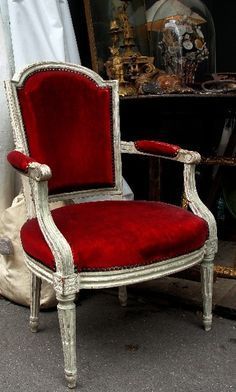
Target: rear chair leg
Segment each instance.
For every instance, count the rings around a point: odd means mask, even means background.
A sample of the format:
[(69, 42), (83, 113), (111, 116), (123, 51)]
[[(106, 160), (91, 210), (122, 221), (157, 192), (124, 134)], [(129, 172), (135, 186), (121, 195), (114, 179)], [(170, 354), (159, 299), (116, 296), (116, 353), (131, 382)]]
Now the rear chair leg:
[(31, 294), (30, 313), (30, 327), (32, 332), (36, 332), (38, 331), (39, 321), (40, 299), (41, 287), (41, 278), (37, 277), (36, 275), (32, 273), (32, 283), (31, 290), (32, 290)]
[(212, 307), (213, 285), (213, 260), (210, 260), (206, 259), (202, 262), (201, 267), (201, 278), (202, 286), (203, 308), (203, 322), (204, 328), (207, 332), (211, 329), (212, 323)]
[(76, 309), (74, 301), (75, 299), (75, 294), (69, 295), (65, 295), (57, 294), (58, 306), (57, 304), (58, 311), (58, 315), (60, 327), (62, 343), (64, 357), (65, 375), (69, 388), (75, 388), (77, 380), (76, 352)]
[(127, 305), (127, 290), (126, 286), (120, 286), (119, 289), (118, 296), (120, 304), (122, 307), (126, 307)]

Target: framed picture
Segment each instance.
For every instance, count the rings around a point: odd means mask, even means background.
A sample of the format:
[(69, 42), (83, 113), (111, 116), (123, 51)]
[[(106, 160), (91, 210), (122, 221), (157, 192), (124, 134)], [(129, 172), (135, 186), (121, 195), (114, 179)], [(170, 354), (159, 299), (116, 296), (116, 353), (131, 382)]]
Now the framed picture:
[(84, 5), (84, 9), (86, 21), (87, 28), (88, 40), (90, 51), (92, 69), (97, 72), (99, 72), (98, 63), (98, 57), (96, 43), (95, 39), (94, 22), (94, 17), (93, 19), (94, 12), (92, 12), (91, 5), (91, 0), (83, 0)]
[(111, 44), (110, 25), (115, 16), (116, 12), (127, 4), (127, 11), (130, 22), (134, 28), (135, 36), (135, 42), (137, 46), (137, 50), (144, 55), (149, 55), (149, 46), (146, 28), (145, 5), (143, 0), (124, 1), (120, 0), (111, 0), (107, 1), (95, 0), (83, 0), (84, 10), (87, 28), (88, 39), (90, 51), (92, 69), (100, 74), (101, 76), (106, 77), (106, 73), (104, 64), (110, 56), (110, 52), (109, 48)]

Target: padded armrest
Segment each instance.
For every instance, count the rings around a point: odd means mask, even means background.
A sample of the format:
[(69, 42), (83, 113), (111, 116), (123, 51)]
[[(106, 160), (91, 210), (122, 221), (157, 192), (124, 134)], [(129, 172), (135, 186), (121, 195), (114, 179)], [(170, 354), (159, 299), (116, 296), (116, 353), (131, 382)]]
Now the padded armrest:
[(181, 148), (179, 146), (167, 143), (158, 141), (143, 140), (139, 140), (134, 142), (134, 144), (137, 150), (144, 153), (147, 153), (155, 155), (159, 155), (169, 157), (176, 157), (178, 153)]
[(8, 162), (16, 169), (27, 174), (28, 172), (29, 166), (31, 162), (37, 163), (34, 159), (30, 157), (19, 151), (14, 150), (14, 151), (9, 152), (7, 156)]
[(188, 164), (196, 164), (201, 161), (201, 157), (199, 153), (195, 151), (191, 151), (183, 149), (179, 146), (163, 142), (158, 141), (146, 140), (137, 140), (139, 141), (131, 142), (121, 141), (121, 147), (122, 153), (134, 154), (138, 154), (158, 157), (172, 160), (177, 161)]
[(49, 180), (52, 176), (50, 168), (47, 165), (39, 163), (32, 158), (19, 151), (15, 150), (10, 152), (9, 152), (7, 156), (8, 162), (17, 170), (21, 172), (21, 173), (34, 179), (37, 181), (42, 181)]

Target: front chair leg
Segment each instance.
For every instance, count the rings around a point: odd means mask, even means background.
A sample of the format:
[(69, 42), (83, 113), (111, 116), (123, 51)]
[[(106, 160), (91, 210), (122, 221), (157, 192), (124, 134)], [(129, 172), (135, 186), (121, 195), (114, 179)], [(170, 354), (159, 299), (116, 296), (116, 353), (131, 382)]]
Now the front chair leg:
[(30, 312), (30, 327), (32, 332), (38, 332), (39, 320), (40, 298), (41, 288), (41, 282), (42, 284), (41, 278), (37, 277), (36, 275), (32, 273), (31, 289), (31, 293)]
[(213, 285), (213, 260), (210, 260), (206, 259), (202, 262), (201, 267), (201, 278), (202, 286), (203, 308), (203, 322), (204, 328), (207, 332), (211, 329), (212, 323), (212, 307)]
[(60, 328), (64, 358), (65, 371), (65, 375), (69, 388), (75, 388), (77, 380), (76, 352), (76, 309), (74, 301), (76, 296), (73, 294), (64, 296), (60, 294), (57, 294), (58, 306), (57, 304)]

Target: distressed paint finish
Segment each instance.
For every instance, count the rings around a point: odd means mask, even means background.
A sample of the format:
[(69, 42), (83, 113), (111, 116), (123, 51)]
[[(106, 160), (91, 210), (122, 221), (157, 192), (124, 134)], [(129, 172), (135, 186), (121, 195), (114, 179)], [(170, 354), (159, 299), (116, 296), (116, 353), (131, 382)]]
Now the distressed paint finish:
[(203, 324), (206, 331), (210, 331), (212, 324), (212, 306), (213, 284), (213, 277), (214, 269), (213, 260), (211, 260), (205, 259), (201, 264), (201, 276), (202, 286), (203, 308)]
[[(82, 272), (76, 275), (76, 279), (72, 278), (75, 284), (75, 292), (77, 292), (81, 289), (95, 289), (117, 287), (143, 282), (176, 273), (193, 266), (202, 262), (205, 252), (205, 246), (204, 246), (198, 250), (188, 254), (160, 262), (138, 267), (117, 270), (101, 271)], [(25, 261), (30, 270), (50, 283), (55, 284), (55, 273), (47, 268), (42, 266), (40, 263), (25, 254)], [(60, 278), (62, 282), (58, 283), (59, 276), (56, 279), (57, 284), (53, 287), (61, 293), (66, 291), (71, 293), (71, 286), (70, 282), (66, 276)]]
[(74, 301), (75, 299), (75, 294), (69, 295), (65, 295), (57, 294), (58, 306), (57, 304), (59, 322), (60, 326), (61, 336), (63, 349), (65, 370), (65, 375), (69, 388), (75, 388), (76, 386), (77, 377), (76, 354), (76, 309)]
[(37, 331), (41, 279), (53, 284), (58, 301), (58, 312), (64, 357), (66, 379), (70, 388), (74, 388), (76, 384), (77, 373), (76, 368), (76, 351), (75, 294), (81, 289), (94, 289), (114, 287), (119, 287), (119, 299), (122, 306), (126, 306), (127, 300), (126, 285), (147, 281), (172, 274), (201, 263), (202, 269), (203, 305), (204, 309), (203, 316), (203, 322), (206, 330), (210, 329), (212, 316), (211, 312), (212, 292), (212, 261), (217, 250), (217, 237), (215, 220), (212, 214), (202, 202), (197, 193), (195, 181), (195, 164), (199, 163), (201, 158), (198, 153), (180, 149), (174, 158), (162, 157), (164, 158), (184, 163), (184, 180), (185, 194), (189, 205), (193, 213), (205, 219), (209, 227), (209, 239), (203, 247), (189, 254), (149, 265), (112, 271), (88, 272), (75, 273), (72, 254), (69, 244), (57, 228), (50, 213), (49, 202), (51, 201), (83, 199), (85, 197), (98, 196), (110, 199), (120, 199), (122, 195), (122, 180), (120, 152), (151, 156), (137, 150), (133, 142), (120, 142), (119, 123), (119, 106), (118, 85), (117, 81), (105, 81), (93, 71), (81, 66), (62, 63), (46, 62), (29, 66), (19, 74), (15, 75), (13, 83), (5, 83), (16, 149), (28, 155), (28, 151), (21, 114), (16, 92), (16, 88), (22, 85), (27, 77), (38, 70), (53, 69), (63, 69), (73, 72), (80, 72), (95, 81), (98, 86), (108, 86), (112, 87), (113, 114), (114, 150), (116, 182), (114, 188), (67, 193), (58, 195), (48, 196), (47, 182), (51, 175), (51, 171), (48, 166), (37, 163), (31, 163), (23, 181), (25, 198), (28, 209), (28, 217), (37, 217), (43, 235), (54, 256), (56, 265), (56, 273), (50, 270), (29, 256), (25, 254), (26, 264), (33, 274), (32, 285), (32, 298), (30, 322), (33, 331)]

